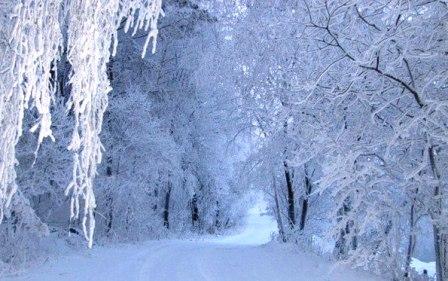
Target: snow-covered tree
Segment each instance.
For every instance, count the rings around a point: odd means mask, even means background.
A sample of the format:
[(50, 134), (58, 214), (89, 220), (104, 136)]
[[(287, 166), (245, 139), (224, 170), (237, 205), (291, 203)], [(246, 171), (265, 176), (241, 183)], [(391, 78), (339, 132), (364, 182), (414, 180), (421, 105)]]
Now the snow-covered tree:
[[(371, 1), (288, 1), (272, 3), (246, 1), (247, 10), (233, 33), (243, 53), (235, 56), (240, 75), (238, 87), (243, 92), (244, 108), (250, 124), (256, 128), (254, 134), (260, 148), (249, 161), (260, 168), (266, 185), (272, 182), (271, 168), (277, 166), (274, 173), (275, 187), (284, 186), (284, 195), (280, 192), (277, 208), (283, 225), (288, 220), (300, 230), (304, 224), (297, 226), (297, 215), (303, 216), (310, 210), (313, 215), (317, 215), (309, 205), (309, 199), (328, 210), (327, 217), (333, 221), (329, 234), (335, 239), (335, 254), (340, 258), (383, 273), (387, 272), (398, 278), (409, 275), (408, 269), (417, 231), (415, 227), (417, 217), (430, 216), (432, 222), (439, 280), (446, 276), (446, 220), (442, 218), (446, 209), (446, 191), (443, 183), (445, 132), (443, 92), (445, 88), (446, 60), (444, 53), (446, 10), (446, 3), (428, 1), (383, 2)], [(282, 160), (292, 170), (293, 188), (288, 187), (288, 174), (280, 178)], [(315, 174), (310, 179), (306, 172), (314, 170)], [(294, 195), (302, 193), (300, 202)]]
[(80, 199), (84, 201), (82, 223), (84, 233), (90, 248), (93, 242), (93, 233), (95, 224), (93, 212), (96, 205), (93, 190), (93, 182), (96, 172), (96, 166), (101, 160), (101, 144), (99, 137), (102, 125), (103, 115), (107, 105), (107, 94), (110, 90), (106, 67), (111, 55), (114, 55), (117, 43), (117, 29), (124, 23), (126, 31), (133, 27), (134, 33), (139, 29), (144, 29), (149, 32), (143, 48), (144, 57), (148, 44), (152, 40), (154, 53), (158, 31), (156, 22), (162, 12), (160, 0), (150, 1), (100, 1), (77, 1), (45, 0), (39, 1), (25, 0), (18, 3), (11, 1), (2, 1), (2, 18), (5, 22), (2, 47), (4, 86), (1, 105), (2, 119), (1, 132), (3, 136), (1, 148), (2, 158), (0, 178), (0, 219), (1, 221), (17, 189), (15, 181), (15, 147), (22, 132), (24, 113), (30, 102), (39, 114), (39, 119), (30, 131), (39, 130), (38, 147), (45, 137), (52, 137), (50, 108), (56, 87), (57, 65), (62, 49), (66, 53), (66, 57), (71, 66), (70, 83), (70, 98), (66, 106), (75, 115), (75, 126), (69, 149), (73, 151), (73, 179), (67, 188), (66, 194), (71, 194), (71, 218), (78, 219), (80, 211)]

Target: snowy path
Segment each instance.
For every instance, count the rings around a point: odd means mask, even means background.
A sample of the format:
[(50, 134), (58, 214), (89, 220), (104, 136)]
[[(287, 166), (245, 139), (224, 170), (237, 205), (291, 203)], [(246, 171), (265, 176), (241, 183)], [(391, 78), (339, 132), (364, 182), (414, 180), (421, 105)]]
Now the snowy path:
[(179, 240), (151, 241), (145, 243), (107, 247), (98, 247), (92, 250), (59, 258), (50, 262), (23, 275), (4, 279), (9, 281), (30, 280), (42, 280), (49, 281), (58, 280), (107, 281), (115, 280), (182, 281), (315, 281), (369, 281), (380, 280), (361, 272), (357, 272), (339, 267), (334, 267), (328, 262), (319, 257), (305, 253), (299, 253), (294, 249), (274, 243), (263, 245), (270, 240), (270, 233), (275, 230), (275, 223), (271, 217), (260, 215), (263, 205), (250, 209), (246, 228), (240, 234), (203, 241), (183, 241)]

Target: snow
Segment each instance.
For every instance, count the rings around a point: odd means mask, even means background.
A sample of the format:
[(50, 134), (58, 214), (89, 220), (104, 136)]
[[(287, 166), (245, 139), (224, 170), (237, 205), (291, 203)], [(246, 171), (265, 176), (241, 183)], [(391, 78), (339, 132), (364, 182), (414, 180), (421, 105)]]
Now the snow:
[(412, 268), (414, 268), (414, 270), (420, 274), (423, 274), (423, 270), (427, 270), (427, 272), (428, 276), (436, 278), (436, 266), (435, 262), (424, 262), (416, 258), (412, 258), (411, 265)]
[(330, 241), (323, 238), (317, 235), (312, 235), (312, 240), (311, 240), (313, 244), (313, 248), (317, 249), (320, 253), (325, 254), (331, 254), (333, 251), (334, 241)]
[(259, 201), (248, 213), (246, 226), (241, 233), (225, 237), (212, 238), (200, 241), (171, 240), (151, 241), (135, 244), (116, 245), (108, 247), (95, 247), (94, 249), (53, 259), (49, 261), (41, 267), (32, 269), (23, 275), (6, 277), (5, 281), (33, 281), (44, 280), (48, 281), (91, 280), (101, 281), (113, 280), (183, 281), (187, 280), (204, 281), (271, 281), (275, 280), (290, 281), (355, 281), (362, 280), (366, 281), (383, 280), (366, 273), (352, 270), (342, 266), (335, 266), (318, 256), (308, 253), (298, 252), (296, 248), (290, 245), (283, 245), (273, 242), (269, 243), (272, 232), (276, 231), (275, 221), (269, 216), (264, 213), (266, 204)]

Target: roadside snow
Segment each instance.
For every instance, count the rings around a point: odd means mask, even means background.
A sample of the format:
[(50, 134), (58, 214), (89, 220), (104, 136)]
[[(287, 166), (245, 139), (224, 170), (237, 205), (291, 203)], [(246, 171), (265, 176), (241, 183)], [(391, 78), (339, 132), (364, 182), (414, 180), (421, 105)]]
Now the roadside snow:
[(261, 201), (249, 211), (246, 228), (240, 234), (221, 238), (215, 238), (204, 241), (185, 241), (177, 240), (151, 241), (137, 244), (115, 245), (111, 247), (97, 247), (91, 250), (51, 260), (39, 268), (33, 268), (23, 275), (7, 277), (4, 281), (67, 281), (71, 280), (94, 281), (137, 280), (160, 281), (313, 281), (378, 281), (383, 280), (365, 273), (356, 271), (340, 266), (336, 267), (329, 262), (315, 255), (307, 253), (300, 253), (293, 247), (272, 243), (264, 244), (270, 241), (271, 233), (276, 231), (276, 223), (271, 217), (264, 215), (265, 203)]
[(431, 277), (435, 278), (436, 276), (436, 266), (435, 262), (423, 262), (416, 258), (412, 258), (411, 265), (412, 268), (414, 268), (414, 270), (420, 274), (423, 274), (423, 271), (426, 270), (429, 277)]

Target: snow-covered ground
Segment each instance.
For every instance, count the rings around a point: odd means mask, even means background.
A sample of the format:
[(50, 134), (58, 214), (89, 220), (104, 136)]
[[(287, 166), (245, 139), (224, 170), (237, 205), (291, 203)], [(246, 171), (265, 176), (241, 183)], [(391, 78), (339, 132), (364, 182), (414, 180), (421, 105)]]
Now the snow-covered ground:
[(262, 201), (249, 211), (246, 227), (238, 234), (230, 236), (197, 241), (172, 240), (152, 241), (136, 244), (116, 245), (108, 247), (97, 247), (92, 250), (53, 259), (42, 266), (30, 270), (23, 275), (6, 277), (5, 281), (34, 280), (57, 281), (70, 280), (94, 281), (135, 280), (162, 281), (301, 281), (366, 281), (383, 280), (363, 272), (356, 271), (339, 266), (334, 266), (329, 262), (319, 257), (309, 253), (301, 253), (292, 247), (275, 243), (269, 243), (271, 235), (276, 229), (275, 221), (271, 217), (263, 214), (265, 206)]
[(411, 267), (415, 269), (414, 270), (420, 274), (424, 274), (423, 273), (425, 269), (427, 271), (427, 275), (431, 277), (436, 278), (436, 265), (435, 261), (433, 262), (423, 262), (416, 258), (412, 258)]

